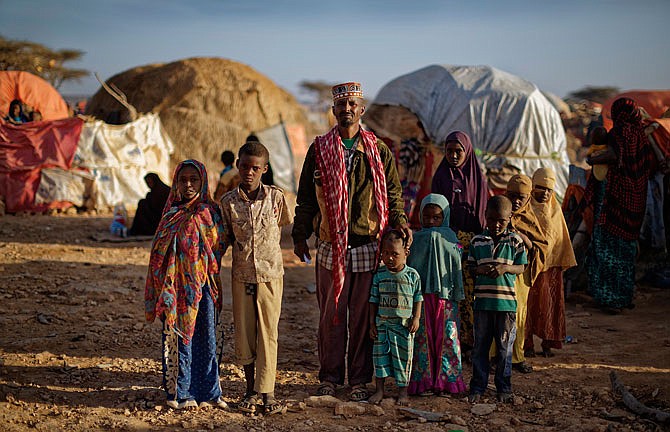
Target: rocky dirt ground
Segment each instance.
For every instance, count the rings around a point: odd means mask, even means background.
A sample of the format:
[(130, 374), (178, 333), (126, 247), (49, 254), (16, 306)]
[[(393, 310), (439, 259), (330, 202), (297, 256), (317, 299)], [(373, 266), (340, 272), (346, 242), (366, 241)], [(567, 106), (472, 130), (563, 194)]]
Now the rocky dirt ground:
[[(285, 416), (249, 417), (236, 412), (210, 408), (183, 412), (167, 408), (160, 386), (159, 325), (144, 322), (143, 293), (150, 242), (104, 243), (93, 241), (91, 235), (106, 232), (111, 218), (98, 216), (0, 216), (0, 429), (4, 431), (174, 430), (321, 431), (387, 430), (392, 431), (437, 431), (458, 430), (481, 431), (645, 431), (668, 430), (668, 426), (630, 413), (612, 390), (608, 373), (614, 370), (635, 396), (649, 406), (666, 410), (670, 407), (670, 291), (640, 286), (635, 309), (614, 317), (579, 303), (567, 305), (568, 334), (575, 339), (554, 357), (531, 359), (535, 373), (513, 376), (514, 404), (496, 405), (493, 391), (475, 408), (463, 396), (411, 398), (411, 408), (436, 413), (439, 423), (405, 416), (389, 398), (375, 411), (363, 404), (334, 407), (327, 401), (306, 398), (316, 390), (318, 363), (315, 338), (318, 313), (315, 296), (308, 289), (314, 278), (314, 268), (294, 259), (288, 236), (284, 237), (285, 291), (280, 329), (277, 395), (291, 405)], [(231, 306), (229, 291), (226, 297), (225, 319), (229, 322), (221, 380), (225, 400), (234, 406), (244, 389), (242, 369), (233, 363)], [(223, 284), (229, 286), (231, 260), (225, 256)], [(349, 390), (342, 388), (336, 395), (345, 401)], [(465, 365), (465, 379), (470, 380), (470, 365)]]

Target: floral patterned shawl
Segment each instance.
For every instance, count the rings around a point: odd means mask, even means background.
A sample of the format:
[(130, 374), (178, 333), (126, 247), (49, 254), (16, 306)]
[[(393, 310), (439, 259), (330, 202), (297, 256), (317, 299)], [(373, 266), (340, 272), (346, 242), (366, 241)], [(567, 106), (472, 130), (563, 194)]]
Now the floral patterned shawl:
[[(199, 303), (202, 297), (203, 288), (208, 285), (215, 305), (220, 306), (218, 286), (213, 279), (219, 273), (224, 237), (223, 226), (219, 206), (209, 198), (206, 168), (203, 164), (195, 160), (187, 160), (180, 163), (175, 170), (170, 193), (152, 245), (149, 267), (145, 289), (145, 309), (146, 319), (152, 323), (157, 316), (164, 321), (167, 327), (175, 330), (188, 344), (194, 333)], [(199, 195), (188, 202), (180, 201), (177, 178), (179, 171), (187, 165), (191, 165), (197, 169), (202, 180), (202, 187)]]

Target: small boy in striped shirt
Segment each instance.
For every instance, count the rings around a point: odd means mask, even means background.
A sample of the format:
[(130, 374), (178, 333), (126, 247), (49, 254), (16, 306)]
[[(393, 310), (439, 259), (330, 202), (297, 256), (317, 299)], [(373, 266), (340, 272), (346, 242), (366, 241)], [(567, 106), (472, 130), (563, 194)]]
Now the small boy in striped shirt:
[(470, 384), (469, 402), (473, 403), (478, 402), (487, 387), (489, 371), (489, 350), (493, 341), (496, 341), (496, 364), (495, 383), (498, 401), (510, 402), (512, 398), (511, 376), (512, 366), (512, 349), (516, 334), (516, 299), (514, 286), (516, 275), (523, 273), (528, 258), (522, 238), (508, 229), (511, 217), (512, 205), (509, 199), (504, 196), (494, 196), (488, 200), (485, 216), (487, 227), (482, 234), (474, 236), (471, 242), (468, 263), (475, 276), (474, 303), (474, 335), (475, 339), (472, 358), (473, 374)]
[(405, 405), (409, 404), (408, 388), (412, 363), (414, 334), (419, 327), (423, 299), (420, 276), (416, 270), (406, 265), (408, 250), (406, 237), (400, 231), (392, 230), (384, 234), (381, 243), (381, 258), (385, 265), (374, 276), (370, 294), (370, 337), (374, 340), (373, 353), (376, 391), (369, 399), (369, 403), (379, 404), (384, 396), (385, 377), (394, 376), (398, 389), (398, 405)]

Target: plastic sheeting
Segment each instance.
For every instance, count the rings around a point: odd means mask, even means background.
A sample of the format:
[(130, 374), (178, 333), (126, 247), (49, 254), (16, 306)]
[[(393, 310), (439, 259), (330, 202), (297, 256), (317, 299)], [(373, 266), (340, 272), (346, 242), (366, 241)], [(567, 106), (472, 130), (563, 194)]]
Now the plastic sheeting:
[(79, 170), (72, 170), (68, 171), (58, 168), (46, 168), (41, 171), (40, 183), (35, 196), (35, 204), (48, 204), (54, 202), (68, 202), (79, 207), (83, 207), (87, 204), (85, 200), (93, 195), (93, 186), (94, 178), (90, 173)]
[(43, 120), (54, 120), (67, 118), (69, 114), (66, 103), (56, 89), (43, 79), (28, 72), (18, 71), (0, 71), (0, 112), (3, 117), (7, 115), (11, 101), (15, 99), (21, 100), (24, 105), (28, 105), (42, 114)]
[(551, 167), (557, 173), (556, 193), (562, 196), (567, 186), (569, 160), (566, 151), (566, 137), (559, 114), (535, 85), (516, 76), (488, 66), (470, 66), (432, 65), (397, 78), (384, 86), (379, 92), (373, 103), (379, 105), (393, 105), (402, 106), (412, 111), (420, 120), (426, 132), (435, 143), (443, 143), (449, 133), (455, 130), (462, 130), (470, 135), (474, 146), (481, 151), (481, 159), (489, 170), (502, 170), (511, 166), (530, 176), (539, 167)]
[(275, 185), (281, 188), (285, 191), (293, 193), (297, 193), (295, 174), (295, 168), (293, 152), (286, 130), (283, 123), (278, 124), (255, 133), (261, 142), (268, 148), (270, 155), (270, 164), (272, 167), (274, 181)]
[(169, 183), (172, 175), (169, 170), (170, 160), (169, 156), (174, 150), (173, 144), (163, 127), (157, 114), (150, 113), (142, 116), (135, 121), (122, 125), (112, 125), (99, 121), (89, 122), (85, 124), (80, 137), (74, 165), (78, 167), (89, 169), (95, 179), (95, 208), (111, 207), (122, 202), (128, 209), (135, 209), (139, 199), (143, 198), (149, 190), (143, 179), (148, 172), (156, 172), (164, 182)]
[(46, 121), (16, 125), (0, 121), (0, 195), (4, 197), (7, 212), (30, 211), (43, 211), (49, 208), (60, 208), (65, 204), (56, 202), (36, 204), (35, 197), (40, 181), (40, 173), (43, 168), (56, 167), (66, 170), (71, 167), (77, 147), (77, 143), (84, 123), (80, 118), (70, 118), (62, 120)]

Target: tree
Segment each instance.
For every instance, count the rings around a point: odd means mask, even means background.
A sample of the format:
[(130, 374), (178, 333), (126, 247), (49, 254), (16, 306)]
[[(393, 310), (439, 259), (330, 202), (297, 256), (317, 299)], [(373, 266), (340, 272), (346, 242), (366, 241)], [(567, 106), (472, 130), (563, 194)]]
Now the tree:
[(69, 80), (79, 80), (90, 73), (86, 70), (66, 67), (64, 63), (81, 59), (85, 52), (79, 50), (67, 49), (53, 50), (41, 44), (33, 42), (7, 39), (0, 35), (0, 70), (11, 70), (26, 71), (42, 77), (56, 88), (60, 87), (63, 82)]
[(586, 86), (581, 89), (571, 92), (568, 96), (569, 99), (586, 100), (594, 102), (603, 103), (617, 94), (621, 92), (618, 87), (610, 86)]
[(303, 80), (298, 84), (303, 92), (312, 94), (313, 100), (313, 104), (321, 108), (326, 108), (326, 109), (332, 105), (332, 95), (331, 90), (333, 85), (324, 81), (313, 81)]

